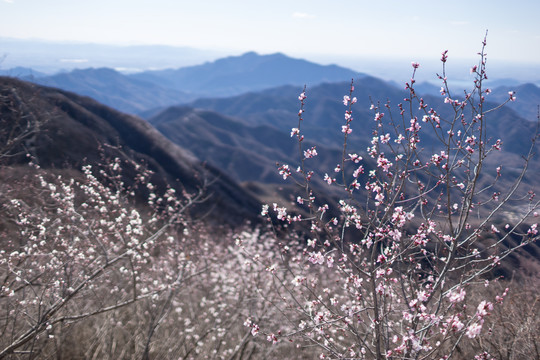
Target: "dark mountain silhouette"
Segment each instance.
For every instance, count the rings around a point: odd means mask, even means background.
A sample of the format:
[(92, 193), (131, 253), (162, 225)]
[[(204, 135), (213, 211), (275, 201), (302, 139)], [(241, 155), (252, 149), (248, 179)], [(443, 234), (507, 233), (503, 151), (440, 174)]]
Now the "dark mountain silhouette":
[(12, 154), (20, 154), (3, 159), (12, 165), (28, 162), (25, 154), (29, 153), (42, 168), (70, 168), (79, 169), (86, 164), (94, 165), (116, 157), (121, 159), (127, 179), (132, 179), (135, 172), (133, 162), (142, 163), (155, 172), (152, 182), (163, 189), (165, 181), (178, 190), (193, 192), (200, 188), (205, 178), (210, 181), (206, 191), (210, 197), (199, 210), (206, 212), (212, 209), (211, 218), (216, 221), (239, 224), (247, 220), (255, 220), (260, 208), (258, 201), (239, 186), (226, 175), (211, 166), (204, 166), (188, 151), (169, 141), (148, 123), (136, 117), (124, 114), (100, 104), (94, 100), (68, 92), (27, 83), (16, 79), (0, 77), (0, 84), (2, 143), (8, 142), (12, 130), (24, 128), (21, 122), (30, 121), (41, 126), (38, 130), (11, 150)]
[(194, 99), (194, 97), (178, 90), (172, 90), (153, 83), (131, 78), (112, 69), (106, 68), (101, 68), (97, 69), (92, 68), (81, 70), (77, 69), (67, 73), (62, 73), (50, 76), (40, 77), (31, 81), (44, 85), (58, 88), (91, 97), (96, 100), (120, 111), (134, 114), (147, 109), (158, 106), (167, 106), (188, 101)]
[(230, 96), (250, 91), (254, 91), (284, 85), (293, 85), (302, 86), (306, 83), (310, 86), (324, 82), (333, 82), (363, 77), (363, 74), (335, 65), (320, 65), (304, 60), (291, 58), (283, 54), (279, 53), (268, 55), (260, 55), (254, 52), (250, 52), (239, 56), (233, 56), (220, 59), (200, 65), (181, 68), (155, 71), (148, 71), (131, 75), (130, 77), (151, 82), (179, 90), (191, 92), (208, 96)]

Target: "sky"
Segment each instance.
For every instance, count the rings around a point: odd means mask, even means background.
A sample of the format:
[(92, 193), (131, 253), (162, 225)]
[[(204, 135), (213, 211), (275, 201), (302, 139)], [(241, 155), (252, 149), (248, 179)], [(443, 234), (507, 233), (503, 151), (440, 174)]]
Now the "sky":
[(0, 0), (0, 37), (130, 45), (147, 44), (176, 45), (229, 52), (233, 54), (248, 51), (263, 53), (282, 52), (291, 56), (312, 59), (319, 59), (345, 65), (359, 58), (370, 59), (388, 60), (403, 59), (418, 61), (425, 59), (437, 61), (442, 50), (449, 50), (450, 58), (475, 60), (485, 33), (488, 29), (488, 56), (500, 62), (540, 65), (540, 0), (443, 1), (435, 0), (404, 1), (400, 0), (373, 1), (354, 0), (167, 0)]

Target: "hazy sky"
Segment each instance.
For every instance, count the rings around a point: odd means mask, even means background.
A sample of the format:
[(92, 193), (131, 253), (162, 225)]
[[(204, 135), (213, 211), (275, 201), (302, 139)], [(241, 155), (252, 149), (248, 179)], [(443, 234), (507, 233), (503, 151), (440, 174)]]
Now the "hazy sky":
[(160, 44), (189, 46), (206, 49), (230, 50), (235, 53), (251, 50), (268, 53), (280, 51), (292, 56), (309, 58), (315, 55), (327, 55), (331, 58), (352, 56), (418, 59), (438, 59), (441, 51), (447, 49), (452, 57), (474, 59), (486, 30), (488, 28), (488, 53), (491, 58), (507, 61), (540, 64), (540, 0), (488, 0), (484, 1), (438, 0), (407, 1), (399, 0), (376, 1), (352, 0), (266, 0), (84, 0), (0, 0), (0, 37), (29, 38), (117, 44)]

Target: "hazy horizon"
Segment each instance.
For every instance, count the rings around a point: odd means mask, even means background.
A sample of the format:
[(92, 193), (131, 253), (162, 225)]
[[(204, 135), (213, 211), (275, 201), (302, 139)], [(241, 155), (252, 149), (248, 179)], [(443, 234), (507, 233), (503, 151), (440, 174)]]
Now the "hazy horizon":
[[(439, 60), (441, 51), (448, 50), (450, 65), (460, 66), (455, 75), (465, 79), (468, 68), (476, 63), (485, 33), (489, 30), (487, 52), (491, 74), (499, 79), (508, 77), (538, 81), (540, 64), (540, 29), (536, 17), (540, 10), (540, 2), (531, 0), (513, 2), (511, 7), (503, 0), (492, 0), (489, 4), (458, 0), (451, 3), (422, 0), (407, 2), (394, 0), (379, 2), (345, 0), (338, 3), (321, 0), (276, 1), (270, 2), (235, 0), (228, 1), (208, 0), (203, 2), (160, 0), (149, 2), (138, 0), (97, 0), (90, 2), (59, 0), (0, 0), (0, 38), (39, 39), (51, 42), (127, 45), (159, 45), (187, 47), (206, 51), (206, 56), (187, 59), (176, 67), (196, 64), (229, 55), (237, 55), (250, 51), (265, 54), (280, 52), (290, 56), (324, 64), (332, 63), (385, 78), (397, 78), (398, 82), (410, 76), (410, 61), (419, 61), (424, 71), (429, 71), (429, 76), (421, 71), (419, 75), (431, 79), (440, 68)], [(4, 60), (3, 69), (9, 65), (13, 52)], [(155, 67), (163, 67), (167, 64), (150, 64)], [(7, 53), (0, 47), (0, 55)], [(119, 63), (116, 68), (125, 66)]]
[[(241, 51), (221, 52), (198, 48), (164, 45), (119, 45), (69, 41), (58, 41), (31, 39), (0, 38), (0, 70), (6, 70), (18, 67), (27, 67), (39, 72), (51, 74), (79, 69), (107, 67), (125, 73), (132, 73), (142, 71), (198, 65), (229, 56), (238, 56), (253, 50)], [(300, 57), (281, 52), (288, 56), (326, 65), (334, 64), (386, 80), (401, 83), (408, 80), (411, 74), (411, 60), (404, 58), (398, 58), (358, 56), (338, 57), (331, 54)], [(491, 79), (497, 80), (510, 79), (521, 83), (530, 82), (540, 85), (539, 65), (533, 64), (518, 64), (488, 59), (488, 73)], [(472, 78), (468, 69), (479, 60), (476, 54), (469, 59), (460, 59), (450, 58), (447, 65), (447, 72), (451, 81), (467, 86)], [(441, 72), (441, 64), (438, 57), (417, 59), (421, 65), (417, 73), (417, 80), (438, 84), (436, 74)], [(264, 56), (271, 53), (256, 52)], [(105, 48), (107, 53), (102, 53)], [(9, 51), (3, 51), (6, 47)]]

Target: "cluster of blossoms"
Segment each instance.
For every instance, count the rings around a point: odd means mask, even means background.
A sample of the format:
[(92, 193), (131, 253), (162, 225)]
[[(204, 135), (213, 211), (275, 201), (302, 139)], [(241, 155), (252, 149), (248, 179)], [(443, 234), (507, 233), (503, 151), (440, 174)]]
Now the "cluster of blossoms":
[[(25, 180), (25, 192), (17, 192), (17, 186), (10, 188), (2, 194), (2, 199), (9, 199), (2, 208), (3, 216), (16, 224), (16, 233), (4, 233), (0, 255), (0, 271), (5, 281), (0, 285), (0, 304), (7, 309), (19, 303), (20, 308), (5, 319), (5, 329), (10, 329), (12, 343), (0, 352), (1, 357), (45, 331), (52, 334), (58, 324), (71, 319), (84, 319), (103, 312), (115, 310), (144, 299), (151, 299), (161, 292), (173, 288), (188, 274), (196, 268), (168, 230), (171, 223), (181, 226), (184, 201), (177, 198), (173, 189), (169, 189), (160, 196), (153, 191), (154, 187), (148, 180), (150, 172), (142, 170), (132, 186), (125, 185), (119, 159), (115, 159), (100, 169), (88, 165), (83, 167), (81, 176), (67, 179), (61, 175), (56, 175), (34, 166)], [(148, 203), (155, 215), (149, 217), (136, 206), (132, 195), (140, 184), (149, 191)], [(25, 313), (29, 321), (20, 321), (19, 316)]]
[[(283, 290), (283, 301), (290, 302), (278, 308), (290, 316), (297, 315), (298, 326), (287, 331), (265, 333), (271, 342), (279, 342), (280, 338), (300, 338), (323, 349), (321, 357), (396, 358), (430, 358), (450, 356), (458, 342), (479, 337), (495, 304), (487, 299), (472, 300), (466, 291), (475, 281), (499, 264), (514, 248), (498, 254), (500, 244), (516, 234), (515, 227), (498, 228), (493, 222), (501, 206), (489, 210), (479, 225), (471, 225), (470, 214), (481, 206), (508, 201), (518, 187), (512, 187), (505, 196), (495, 185), (501, 174), (500, 166), (492, 183), (480, 186), (480, 178), (477, 173), (490, 150), (501, 150), (502, 140), (493, 141), (485, 136), (486, 120), (484, 106), (487, 90), (477, 91), (486, 77), (483, 50), (480, 64), (471, 71), (477, 75), (474, 90), (465, 94), (463, 99), (451, 96), (445, 75), (439, 77), (443, 83), (441, 94), (451, 109), (450, 113), (429, 108), (427, 101), (416, 95), (414, 75), (420, 64), (413, 63), (413, 78), (405, 85), (410, 95), (399, 106), (399, 121), (392, 115), (389, 104), (384, 105), (389, 111), (382, 112), (379, 105), (371, 104), (375, 125), (365, 155), (348, 151), (353, 119), (352, 105), (359, 101), (353, 95), (354, 85), (342, 100), (347, 108), (341, 130), (344, 140), (342, 160), (334, 167), (334, 176), (329, 170), (320, 177), (342, 197), (332, 206), (317, 206), (315, 190), (310, 181), (314, 173), (302, 162), (297, 172), (305, 177), (302, 189), (308, 189), (309, 197), (298, 197), (296, 202), (310, 213), (301, 219), (310, 223), (310, 233), (300, 253), (284, 257), (282, 269), (273, 267), (272, 277)], [(306, 91), (300, 95), (301, 105), (299, 126), (291, 130), (291, 136), (297, 136), (302, 150), (301, 122)], [(278, 220), (291, 222), (283, 209), (274, 204), (273, 210)], [(523, 243), (529, 242), (538, 232), (535, 223), (523, 235)], [(313, 148), (299, 153), (302, 160), (313, 158)], [(479, 242), (487, 234), (494, 239), (494, 244), (487, 246)], [(532, 203), (525, 217), (531, 215), (539, 203)], [(442, 55), (443, 70), (448, 58), (446, 50)], [(262, 213), (270, 217), (267, 206)], [(512, 92), (508, 101), (516, 100)], [(494, 188), (492, 197), (487, 190)]]

